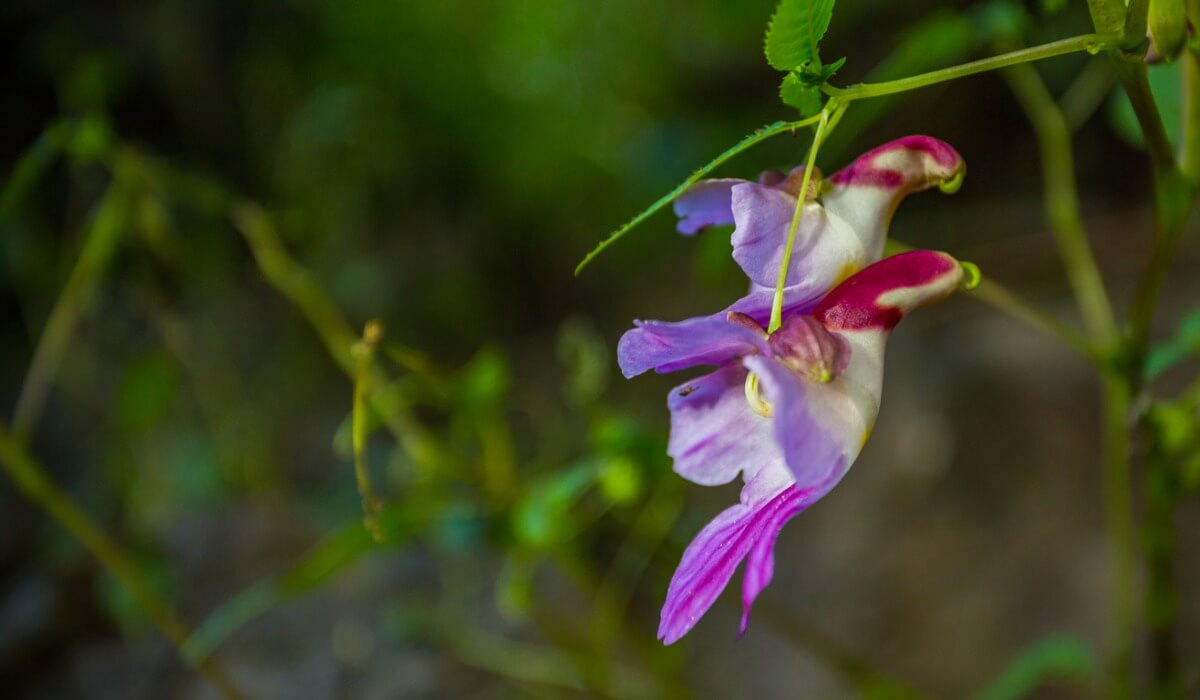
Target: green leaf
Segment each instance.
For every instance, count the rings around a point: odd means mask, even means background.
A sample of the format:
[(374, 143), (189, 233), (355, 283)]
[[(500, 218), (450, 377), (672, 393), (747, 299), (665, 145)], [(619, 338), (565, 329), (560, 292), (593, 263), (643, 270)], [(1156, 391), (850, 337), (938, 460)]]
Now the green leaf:
[(1049, 14), (1055, 14), (1063, 10), (1067, 4), (1067, 0), (1041, 0), (1041, 6), (1044, 13)]
[(1146, 372), (1149, 378), (1155, 378), (1177, 363), (1194, 354), (1200, 354), (1200, 308), (1193, 311), (1181, 321), (1175, 336), (1163, 343), (1151, 349), (1146, 362)]
[(828, 28), (832, 15), (834, 0), (782, 0), (769, 23), (765, 40), (765, 52), (768, 63), (777, 70), (792, 71), (809, 64), (819, 68), (818, 44)]
[(784, 79), (780, 87), (780, 97), (785, 104), (799, 110), (805, 118), (819, 113), (823, 105), (822, 95), (819, 89), (813, 86), (806, 85), (796, 73), (789, 73)]
[[(1149, 66), (1148, 75), (1151, 91), (1158, 106), (1170, 142), (1177, 147), (1182, 139), (1183, 125), (1182, 62), (1177, 61), (1173, 63)], [(1127, 96), (1121, 88), (1117, 86), (1109, 103), (1108, 112), (1111, 124), (1117, 134), (1135, 146), (1142, 147), (1144, 142), (1139, 123)]]
[(975, 700), (1015, 700), (1026, 696), (1049, 678), (1054, 677), (1088, 683), (1096, 677), (1098, 665), (1094, 653), (1084, 642), (1070, 636), (1054, 636), (1042, 640), (1024, 649), (1009, 665), (997, 680), (975, 696)]

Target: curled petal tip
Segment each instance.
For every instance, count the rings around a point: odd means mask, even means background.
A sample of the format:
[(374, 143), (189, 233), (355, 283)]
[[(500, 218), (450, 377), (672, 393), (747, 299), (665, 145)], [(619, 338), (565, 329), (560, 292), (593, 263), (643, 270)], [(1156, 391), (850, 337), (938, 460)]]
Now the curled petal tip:
[(968, 291), (976, 289), (982, 281), (983, 276), (981, 270), (976, 264), (966, 261), (958, 261), (963, 273), (963, 277), (961, 285), (963, 290)]
[(946, 194), (954, 194), (960, 189), (965, 177), (965, 164), (947, 178), (941, 180), (938, 184), (939, 190)]

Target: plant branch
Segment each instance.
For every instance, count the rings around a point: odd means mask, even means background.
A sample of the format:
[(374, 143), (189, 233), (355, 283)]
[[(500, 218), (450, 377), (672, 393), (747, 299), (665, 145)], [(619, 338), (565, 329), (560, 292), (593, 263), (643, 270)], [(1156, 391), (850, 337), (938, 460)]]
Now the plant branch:
[(1067, 121), (1034, 67), (1026, 64), (1005, 69), (1004, 75), (1034, 128), (1041, 152), (1044, 186), (1044, 205), (1069, 281), (1089, 335), (1104, 348), (1111, 349), (1118, 341), (1118, 329), (1109, 298), (1089, 244), (1082, 218), (1076, 183), (1070, 132)]
[(903, 92), (963, 77), (1016, 65), (1084, 51), (1093, 53), (1116, 47), (1119, 41), (1118, 37), (1112, 34), (1086, 34), (982, 59), (975, 61), (906, 78), (872, 84), (860, 84), (844, 88), (838, 88), (826, 85), (821, 88), (824, 92), (845, 102)]
[[(171, 607), (166, 604), (143, 579), (130, 555), (63, 491), (49, 479), (44, 470), (27, 451), (18, 438), (0, 424), (0, 464), (23, 495), (38, 506), (83, 544), (133, 597), (137, 603), (178, 650), (182, 648), (190, 634), (188, 626)], [(212, 659), (194, 661), (184, 658), (229, 700), (245, 697)]]

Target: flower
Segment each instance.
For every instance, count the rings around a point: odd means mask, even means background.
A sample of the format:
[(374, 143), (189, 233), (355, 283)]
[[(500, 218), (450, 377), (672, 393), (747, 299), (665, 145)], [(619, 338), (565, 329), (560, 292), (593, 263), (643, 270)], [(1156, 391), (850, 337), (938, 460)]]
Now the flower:
[[(789, 173), (765, 172), (756, 183), (733, 179), (702, 180), (675, 201), (679, 232), (690, 235), (707, 226), (734, 223), (733, 256), (752, 282), (750, 294), (720, 313), (676, 322), (641, 321), (621, 338), (618, 348), (619, 365), (627, 378), (650, 370), (669, 372), (700, 364), (718, 364), (741, 353), (753, 340), (749, 331), (725, 323), (729, 312), (743, 313), (761, 325), (767, 322), (785, 245), (803, 175), (803, 167)], [(965, 172), (964, 160), (950, 145), (932, 137), (916, 135), (902, 138), (872, 149), (826, 180), (815, 172), (798, 229), (784, 289), (784, 312), (807, 311), (839, 282), (882, 257), (887, 227), (896, 208), (907, 194), (937, 185), (945, 192), (956, 190)]]
[(769, 336), (752, 317), (732, 311), (725, 321), (745, 342), (735, 351), (717, 334), (696, 337), (692, 354), (718, 366), (718, 370), (682, 384), (670, 392), (671, 431), (668, 448), (676, 472), (699, 485), (716, 485), (730, 482), (740, 474), (744, 482), (739, 503), (717, 515), (688, 546), (670, 583), (657, 636), (669, 645), (685, 635), (713, 603), (744, 559), (742, 632), (746, 628), (751, 605), (773, 576), (773, 545), (782, 525), (828, 493), (848, 471), (866, 442), (878, 412), (882, 386), (884, 347), (891, 331), (910, 310), (951, 296), (964, 281), (963, 267), (947, 253), (914, 250), (877, 262), (845, 280), (828, 294), (808, 313), (790, 313), (779, 330)]

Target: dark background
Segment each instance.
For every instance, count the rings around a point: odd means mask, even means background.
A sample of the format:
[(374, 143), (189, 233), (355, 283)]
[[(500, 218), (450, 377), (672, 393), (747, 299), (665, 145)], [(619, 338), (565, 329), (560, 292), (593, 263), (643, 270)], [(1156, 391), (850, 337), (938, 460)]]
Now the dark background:
[[(652, 639), (668, 577), (691, 534), (736, 497), (735, 486), (704, 490), (669, 474), (664, 395), (681, 377), (619, 378), (611, 353), (633, 317), (675, 319), (719, 309), (744, 290), (723, 229), (685, 240), (660, 213), (574, 279), (573, 266), (601, 237), (756, 126), (794, 116), (777, 101), (778, 76), (761, 58), (769, 0), (606, 2), (367, 0), (84, 2), (8, 0), (0, 11), (0, 164), (10, 183), (17, 162), (53, 123), (75, 135), (0, 212), (0, 400), (17, 401), (33, 351), (120, 162), (137, 162), (138, 197), (70, 337), (29, 444), (51, 475), (132, 551), (149, 581), (195, 625), (252, 585), (284, 575), (330, 532), (354, 530), (360, 514), (346, 428), (353, 389), (301, 312), (266, 281), (227, 213), (230, 198), (252, 199), (271, 214), (283, 244), (355, 326), (380, 317), (390, 340), (422, 352), (441, 368), (427, 377), (392, 366), (394, 377), (413, 380), (412, 412), (449, 459), (422, 465), (382, 430), (370, 441), (369, 463), (389, 504), (428, 503), (430, 512), (382, 547), (349, 553), (326, 576), (279, 588), (222, 643), (217, 659), (254, 697), (828, 697), (854, 694), (854, 684), (827, 663), (832, 642), (934, 694), (960, 698), (989, 684), (1025, 648), (1052, 634), (1103, 650), (1109, 601), (1099, 486), (1097, 383), (1079, 356), (963, 296), (906, 321), (891, 343), (883, 409), (873, 439), (844, 483), (781, 536), (775, 578), (743, 639), (735, 640), (737, 610), (720, 602), (681, 645), (662, 651)], [(969, 173), (959, 194), (920, 193), (900, 208), (890, 232), (905, 243), (947, 250), (1073, 324), (1074, 307), (1043, 216), (1037, 142), (1004, 80), (992, 73), (920, 90), (884, 105), (856, 105), (819, 160), (829, 173), (866, 148), (914, 132), (946, 139), (965, 156)], [(0, 677), (17, 698), (212, 697), (212, 693), (80, 545), (3, 481), (0, 496)], [(1140, 150), (1121, 139), (1106, 99), (1074, 135), (1080, 191), (1094, 249), (1118, 304), (1125, 302), (1150, 243), (1148, 167)], [(963, 18), (972, 29), (941, 65), (997, 52), (998, 3), (839, 2), (822, 54), (850, 57), (834, 83), (861, 81), (901, 43), (904, 29), (935, 16)], [(1200, 252), (1188, 235), (1166, 291), (1160, 333), (1196, 302)], [(1023, 39), (1032, 43), (1091, 31), (1083, 1), (1053, 13), (1031, 4)], [(739, 157), (719, 173), (747, 177), (800, 160), (806, 140), (783, 136)], [(1094, 58), (1077, 54), (1038, 66), (1056, 95)], [(1195, 658), (1200, 605), (1185, 595), (1186, 658)], [(1196, 549), (1194, 502), (1181, 513), (1181, 553)], [(1182, 557), (1181, 591), (1200, 586), (1200, 562)], [(1161, 379), (1164, 392), (1186, 379), (1186, 367)], [(1045, 697), (1088, 692), (1060, 682)]]

